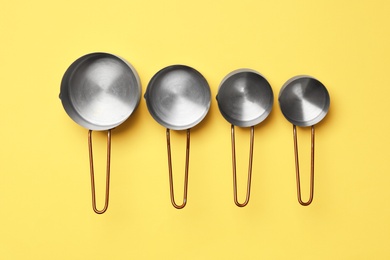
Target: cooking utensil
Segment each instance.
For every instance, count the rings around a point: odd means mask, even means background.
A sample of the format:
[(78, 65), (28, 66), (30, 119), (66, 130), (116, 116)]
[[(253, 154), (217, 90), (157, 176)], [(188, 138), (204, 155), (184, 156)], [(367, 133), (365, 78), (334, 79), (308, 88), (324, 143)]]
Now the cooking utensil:
[[(139, 104), (141, 93), (141, 87), (139, 78), (134, 68), (127, 62), (121, 58), (112, 54), (106, 53), (91, 53), (81, 57), (71, 64), (63, 76), (61, 84), (60, 97), (63, 107), (70, 118), (83, 127), (89, 129), (88, 136), (92, 197), (92, 203), (93, 209), (98, 215), (103, 213), (108, 209), (109, 193), (110, 169), (111, 147), (111, 130), (121, 124), (132, 114)], [(92, 146), (92, 130), (107, 130), (107, 156), (105, 204), (102, 210), (97, 210), (96, 203)]]
[[(190, 142), (190, 129), (202, 121), (209, 109), (210, 105), (210, 88), (205, 78), (195, 69), (184, 65), (173, 65), (162, 69), (153, 76), (148, 85), (145, 96), (147, 107), (153, 118), (160, 124), (166, 128), (167, 147), (171, 202), (174, 207), (178, 209), (184, 208), (187, 202), (188, 177)], [(186, 158), (183, 201), (181, 205), (176, 204), (174, 196), (174, 190), (172, 170), (170, 140), (170, 129), (177, 130), (187, 130)]]
[[(224, 118), (231, 124), (232, 161), (233, 173), (233, 179), (234, 201), (237, 206), (242, 207), (246, 206), (249, 202), (251, 186), (252, 167), (254, 140), (254, 126), (260, 123), (267, 118), (271, 111), (274, 97), (272, 89), (269, 83), (261, 74), (256, 71), (248, 69), (240, 69), (232, 72), (223, 79), (219, 87), (217, 98), (219, 109)], [(235, 144), (235, 125), (241, 127), (250, 127), (250, 148), (248, 174), (247, 191), (245, 202), (240, 204), (238, 200), (237, 189), (236, 164)]]
[[(293, 124), (294, 149), (296, 169), (297, 193), (298, 200), (301, 205), (306, 206), (310, 205), (313, 200), (314, 190), (314, 150), (315, 132), (314, 125), (321, 121), (325, 117), (328, 112), (330, 103), (330, 99), (328, 91), (322, 83), (313, 77), (304, 75), (300, 75), (289, 79), (282, 87), (279, 94), (279, 104), (282, 112), (286, 119)], [(304, 202), (302, 201), (300, 179), (297, 137), (297, 133), (296, 126), (306, 127), (311, 125), (311, 157), (310, 190), (310, 195), (308, 201)]]

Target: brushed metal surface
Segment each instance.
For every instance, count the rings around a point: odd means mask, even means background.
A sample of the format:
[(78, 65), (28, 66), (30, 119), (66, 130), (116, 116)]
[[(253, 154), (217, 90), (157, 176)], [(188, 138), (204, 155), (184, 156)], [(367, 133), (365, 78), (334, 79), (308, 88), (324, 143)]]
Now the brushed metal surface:
[(279, 104), (282, 112), (288, 121), (295, 125), (305, 127), (314, 125), (321, 121), (325, 117), (328, 112), (330, 104), (330, 99), (328, 91), (322, 83), (313, 77), (304, 75), (300, 75), (292, 78), (285, 83), (281, 89), (279, 95)]
[(121, 124), (131, 115), (138, 105), (141, 97), (141, 87), (139, 78), (134, 68), (128, 63), (117, 56), (107, 53), (90, 53), (76, 60), (67, 70), (62, 79), (60, 97), (63, 106), (68, 115), (78, 124), (88, 129), (95, 130), (106, 130), (111, 129)]
[(256, 125), (262, 122), (270, 113), (272, 109), (274, 98), (273, 92), (271, 87), (267, 80), (259, 73), (253, 70), (247, 69), (239, 69), (228, 74), (222, 81), (218, 90), (217, 99), (220, 112), (227, 121), (234, 125), (242, 127), (248, 127)]
[(209, 86), (205, 78), (196, 70), (190, 67), (183, 65), (173, 65), (162, 69), (153, 76), (149, 83), (144, 97), (149, 111), (153, 118), (160, 124), (168, 129), (179, 130), (189, 129), (201, 122), (208, 112), (210, 105), (211, 94)]

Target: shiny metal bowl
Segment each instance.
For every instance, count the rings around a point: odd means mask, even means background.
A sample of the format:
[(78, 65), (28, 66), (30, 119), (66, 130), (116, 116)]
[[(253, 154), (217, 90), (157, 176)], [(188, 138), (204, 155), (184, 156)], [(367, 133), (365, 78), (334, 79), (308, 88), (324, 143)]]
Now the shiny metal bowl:
[(178, 130), (182, 130), (191, 128), (198, 124), (206, 115), (210, 107), (211, 92), (208, 84), (205, 78), (196, 70), (190, 67), (183, 65), (172, 65), (161, 70), (154, 75), (148, 84), (145, 96), (147, 107), (150, 113), (155, 120), (163, 126), (169, 129)]
[(266, 79), (259, 73), (253, 70), (247, 69), (239, 69), (228, 74), (222, 81), (219, 87), (217, 98), (219, 109), (224, 118), (229, 122), (234, 125), (242, 127), (248, 127), (256, 125), (262, 122), (270, 113), (272, 109), (274, 98), (272, 88)]
[(314, 125), (321, 121), (325, 117), (328, 112), (330, 104), (330, 99), (328, 91), (322, 83), (316, 79), (310, 76), (301, 75), (292, 78), (285, 83), (281, 89), (279, 95), (279, 104), (282, 112), (286, 119), (295, 125), (305, 127)]
[(63, 77), (61, 85), (60, 96), (63, 106), (68, 115), (78, 124), (90, 130), (106, 130), (114, 128), (124, 122), (134, 111), (139, 103), (141, 95), (141, 86), (139, 78), (134, 68), (127, 62), (117, 56), (107, 53), (90, 53), (78, 59), (68, 68)]

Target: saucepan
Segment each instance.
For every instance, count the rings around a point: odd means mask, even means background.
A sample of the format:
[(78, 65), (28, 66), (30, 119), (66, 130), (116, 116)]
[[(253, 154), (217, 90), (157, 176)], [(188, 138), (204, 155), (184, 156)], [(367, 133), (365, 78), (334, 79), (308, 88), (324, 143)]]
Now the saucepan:
[[(88, 139), (90, 166), (93, 210), (98, 214), (104, 213), (108, 209), (109, 193), (110, 169), (111, 147), (111, 130), (123, 123), (135, 110), (139, 103), (141, 95), (141, 86), (139, 78), (136, 71), (127, 61), (113, 54), (100, 52), (85, 55), (74, 61), (66, 71), (62, 79), (61, 85), (60, 96), (64, 109), (71, 119), (81, 126), (88, 129)], [(107, 155), (105, 204), (102, 210), (97, 209), (96, 203), (93, 160), (92, 147), (92, 130), (102, 131), (107, 130)]]
[[(231, 125), (232, 160), (233, 172), (233, 179), (234, 201), (237, 206), (242, 207), (247, 205), (250, 197), (252, 170), (254, 139), (254, 127), (266, 119), (270, 113), (272, 109), (274, 98), (273, 92), (271, 87), (267, 80), (258, 72), (250, 69), (239, 69), (228, 74), (221, 82), (218, 91), (217, 98), (219, 109), (222, 115)], [(242, 203), (238, 202), (237, 188), (236, 165), (235, 142), (235, 126), (244, 127), (250, 127), (250, 148), (248, 174), (247, 189), (246, 200)]]
[[(202, 74), (193, 68), (185, 65), (174, 65), (163, 68), (153, 76), (148, 85), (145, 96), (147, 107), (151, 115), (158, 123), (166, 128), (169, 178), (171, 203), (175, 208), (180, 209), (184, 208), (187, 202), (188, 178), (190, 143), (190, 130), (202, 121), (209, 111), (211, 98), (211, 94), (209, 86)], [(175, 201), (171, 157), (170, 130), (187, 130), (186, 155), (183, 202), (179, 206)]]
[[(318, 80), (310, 76), (304, 75), (299, 75), (288, 80), (281, 89), (279, 95), (279, 103), (281, 111), (287, 120), (293, 124), (293, 128), (294, 148), (296, 171), (297, 193), (298, 201), (301, 205), (306, 206), (310, 205), (313, 200), (314, 192), (314, 150), (315, 132), (314, 125), (318, 123), (327, 115), (330, 104), (330, 96), (325, 86)], [(311, 153), (310, 188), (310, 192), (309, 199), (305, 202), (302, 200), (300, 178), (298, 154), (297, 130), (295, 126), (306, 127), (311, 127)]]

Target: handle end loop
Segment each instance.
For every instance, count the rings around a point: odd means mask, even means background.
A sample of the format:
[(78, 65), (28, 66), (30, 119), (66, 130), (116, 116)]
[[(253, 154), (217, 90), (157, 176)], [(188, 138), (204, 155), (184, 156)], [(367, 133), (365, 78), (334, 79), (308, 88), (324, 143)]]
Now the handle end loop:
[(239, 207), (244, 207), (249, 203), (251, 187), (252, 170), (253, 158), (254, 136), (254, 126), (251, 126), (250, 133), (250, 142), (249, 163), (248, 170), (247, 189), (246, 198), (244, 202), (243, 203), (239, 203), (238, 199), (237, 190), (237, 184), (236, 163), (235, 142), (235, 131), (233, 123), (231, 126), (231, 132), (232, 154), (232, 158), (233, 178), (233, 182), (234, 200), (235, 204)]
[(310, 192), (309, 199), (305, 202), (302, 200), (301, 191), (300, 175), (299, 166), (298, 149), (297, 132), (296, 125), (293, 125), (294, 148), (295, 159), (296, 171), (296, 176), (297, 194), (298, 202), (303, 206), (307, 206), (311, 204), (313, 200), (314, 196), (314, 153), (315, 135), (315, 131), (314, 126), (315, 125), (311, 126), (311, 157), (310, 178)]
[(92, 193), (92, 207), (95, 213), (97, 214), (101, 214), (105, 213), (108, 208), (109, 198), (110, 175), (110, 171), (111, 151), (111, 128), (107, 133), (107, 156), (106, 177), (106, 184), (105, 203), (103, 209), (99, 210), (97, 209), (96, 202), (95, 180), (94, 175), (94, 170), (92, 142), (92, 130), (89, 130), (88, 135), (89, 156), (90, 162), (91, 187)]
[(190, 129), (187, 129), (186, 153), (185, 172), (184, 182), (184, 186), (183, 201), (181, 205), (176, 204), (175, 200), (174, 191), (173, 175), (172, 170), (171, 148), (170, 139), (170, 129), (167, 128), (166, 131), (167, 144), (168, 162), (169, 175), (170, 193), (171, 202), (173, 206), (177, 209), (181, 209), (185, 207), (187, 203), (188, 183), (189, 156), (190, 148)]

